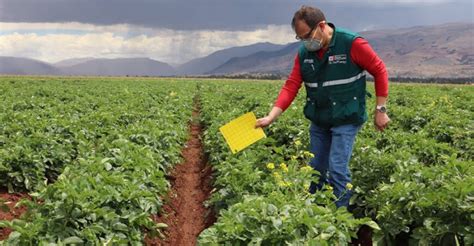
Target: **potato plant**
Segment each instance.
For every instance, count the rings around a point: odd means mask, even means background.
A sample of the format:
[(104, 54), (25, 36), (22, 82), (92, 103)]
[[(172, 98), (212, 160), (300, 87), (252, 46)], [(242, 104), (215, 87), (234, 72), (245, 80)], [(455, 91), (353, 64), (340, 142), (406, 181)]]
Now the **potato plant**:
[(163, 202), (162, 198), (169, 188), (169, 184), (164, 175), (181, 160), (181, 150), (188, 134), (187, 124), (191, 117), (195, 84), (191, 81), (175, 81), (148, 79), (112, 79), (102, 78), (92, 79), (30, 78), (2, 78), (0, 84), (2, 96), (8, 102), (2, 104), (1, 116), (3, 120), (0, 135), (3, 143), (0, 147), (1, 184), (14, 191), (28, 190), (33, 198), (19, 203), (28, 206), (28, 211), (20, 219), (0, 222), (0, 227), (8, 227), (14, 230), (2, 244), (9, 245), (64, 245), (68, 244), (93, 245), (143, 244), (145, 232), (158, 234), (164, 225), (155, 223), (150, 216), (159, 213)]

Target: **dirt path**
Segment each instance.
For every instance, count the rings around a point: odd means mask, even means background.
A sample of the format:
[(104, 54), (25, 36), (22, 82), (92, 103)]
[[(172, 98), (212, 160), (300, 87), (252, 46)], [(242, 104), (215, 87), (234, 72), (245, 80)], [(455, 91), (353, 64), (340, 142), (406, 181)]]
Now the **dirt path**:
[[(6, 190), (0, 188), (0, 220), (12, 220), (19, 217), (26, 211), (26, 208), (24, 207), (15, 208), (16, 203), (23, 198), (29, 198), (29, 196), (25, 194), (17, 193), (13, 194), (9, 194)], [(0, 228), (0, 241), (7, 238), (11, 232), (11, 230), (6, 228)]]
[(146, 245), (170, 245), (175, 246), (186, 245), (196, 245), (196, 239), (201, 232), (215, 222), (215, 217), (210, 210), (204, 207), (203, 202), (209, 198), (212, 189), (211, 180), (212, 171), (205, 157), (201, 139), (202, 128), (198, 121), (199, 115), (199, 105), (196, 103), (196, 107), (193, 111), (193, 119), (190, 125), (190, 138), (187, 142), (182, 154), (184, 159), (183, 163), (179, 164), (171, 174), (172, 188), (168, 196), (168, 200), (166, 204), (163, 208), (163, 215), (155, 219), (155, 221), (167, 224), (169, 226), (165, 232), (166, 240), (154, 239), (146, 239)]

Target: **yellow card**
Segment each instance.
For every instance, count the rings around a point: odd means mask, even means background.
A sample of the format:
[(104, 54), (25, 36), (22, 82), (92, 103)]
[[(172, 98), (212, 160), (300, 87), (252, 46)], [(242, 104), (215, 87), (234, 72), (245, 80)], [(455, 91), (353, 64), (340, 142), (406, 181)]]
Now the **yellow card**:
[(231, 150), (234, 154), (244, 149), (250, 145), (261, 139), (266, 137), (266, 136), (262, 128), (255, 128), (256, 121), (256, 117), (253, 112), (249, 112), (235, 119), (230, 122), (219, 128)]

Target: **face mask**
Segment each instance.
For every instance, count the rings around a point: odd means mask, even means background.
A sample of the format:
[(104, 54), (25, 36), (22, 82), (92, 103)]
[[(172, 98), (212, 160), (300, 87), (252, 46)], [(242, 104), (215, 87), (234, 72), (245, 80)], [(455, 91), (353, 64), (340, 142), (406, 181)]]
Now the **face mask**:
[(304, 45), (307, 50), (311, 52), (316, 51), (320, 49), (321, 49), (322, 45), (322, 40), (312, 39), (308, 39), (310, 40), (304, 40)]
[(312, 52), (316, 51), (322, 48), (322, 39), (315, 39), (314, 36), (318, 30), (320, 28), (317, 28), (315, 33), (311, 36), (313, 37), (305, 40), (303, 40), (305, 48), (309, 51)]

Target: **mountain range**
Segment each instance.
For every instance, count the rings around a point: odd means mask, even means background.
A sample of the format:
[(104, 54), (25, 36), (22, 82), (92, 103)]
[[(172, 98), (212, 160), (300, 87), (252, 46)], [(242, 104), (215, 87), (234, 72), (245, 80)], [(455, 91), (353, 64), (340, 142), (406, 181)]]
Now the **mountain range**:
[[(290, 72), (300, 43), (296, 42), (285, 45), (281, 45), (269, 43), (259, 43), (251, 45), (220, 50), (207, 56), (195, 59), (180, 65), (172, 66), (166, 63), (148, 58), (123, 58), (109, 59), (88, 57), (64, 60), (53, 64), (27, 58), (0, 56), (0, 74), (39, 75), (82, 75), (105, 76), (172, 76), (254, 74), (264, 73), (271, 74), (286, 74)], [(385, 63), (390, 77), (432, 78), (436, 77), (449, 78), (474, 78), (474, 23), (451, 23), (437, 26), (417, 26), (409, 28), (360, 32), (361, 37), (366, 38)]]

